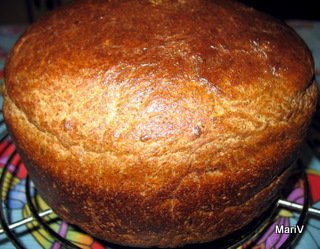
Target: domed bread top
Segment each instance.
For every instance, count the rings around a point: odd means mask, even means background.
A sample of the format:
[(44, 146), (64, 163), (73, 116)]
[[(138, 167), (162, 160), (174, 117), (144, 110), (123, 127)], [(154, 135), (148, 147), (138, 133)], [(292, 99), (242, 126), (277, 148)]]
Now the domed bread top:
[[(210, 129), (218, 128), (220, 117), (242, 106), (249, 107), (248, 117), (260, 115), (258, 122), (271, 123), (278, 118), (276, 109), (298, 93), (305, 90), (311, 82), (313, 75), (313, 62), (309, 51), (295, 32), (282, 23), (242, 5), (229, 1), (176, 1), (155, 0), (149, 1), (81, 1), (53, 13), (30, 27), (17, 44), (11, 54), (6, 69), (6, 87), (9, 96), (37, 127), (55, 135), (66, 147), (82, 144), (89, 150), (100, 152), (108, 150), (123, 151), (123, 146), (118, 147), (123, 137), (139, 143), (144, 142), (150, 143), (171, 137), (191, 136), (196, 137)], [(260, 124), (254, 123), (252, 128)]]

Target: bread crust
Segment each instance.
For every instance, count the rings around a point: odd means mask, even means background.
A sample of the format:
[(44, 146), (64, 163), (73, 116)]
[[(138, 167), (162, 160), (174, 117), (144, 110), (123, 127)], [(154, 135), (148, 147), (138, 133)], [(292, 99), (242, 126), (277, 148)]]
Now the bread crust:
[(54, 211), (67, 221), (78, 225), (90, 233), (108, 241), (125, 245), (171, 247), (192, 243), (205, 242), (221, 237), (243, 226), (262, 213), (277, 195), (288, 173), (282, 174), (295, 159), (315, 108), (317, 93), (312, 56), (304, 43), (293, 30), (281, 22), (252, 9), (231, 1), (80, 1), (51, 13), (29, 28), (12, 50), (5, 69), (4, 117), (9, 130), (39, 191)]

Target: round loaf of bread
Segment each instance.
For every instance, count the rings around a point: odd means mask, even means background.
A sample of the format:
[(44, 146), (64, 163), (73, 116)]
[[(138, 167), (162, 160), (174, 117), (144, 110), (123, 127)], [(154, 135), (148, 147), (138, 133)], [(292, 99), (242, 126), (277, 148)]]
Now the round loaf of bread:
[(210, 241), (226, 235), (247, 224), (262, 213), (276, 198), (288, 175), (289, 167), (294, 161), (315, 109), (317, 94), (312, 56), (304, 43), (293, 30), (280, 21), (235, 2), (222, 0), (134, 0), (87, 0), (79, 1), (56, 10), (33, 24), (17, 42), (8, 59), (5, 70), (5, 94), (4, 113), (7, 126), (27, 167), (31, 177), (42, 196), (58, 215), (70, 223), (76, 224), (89, 233), (107, 241), (124, 245), (170, 247)]

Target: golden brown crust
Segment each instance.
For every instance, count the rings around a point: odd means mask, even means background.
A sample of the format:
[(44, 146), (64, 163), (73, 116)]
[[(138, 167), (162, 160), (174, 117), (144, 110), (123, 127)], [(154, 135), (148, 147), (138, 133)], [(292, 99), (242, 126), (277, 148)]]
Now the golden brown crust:
[(126, 179), (115, 170), (97, 170), (95, 164), (101, 164), (97, 158), (93, 158), (88, 155), (88, 161), (80, 163), (79, 158), (68, 151), (60, 144), (54, 136), (40, 131), (27, 121), (25, 114), (18, 110), (8, 97), (6, 104), (7, 122), (25, 128), (13, 132), (15, 141), (20, 145), (19, 149), (22, 156), (36, 185), (49, 204), (62, 218), (71, 223), (77, 224), (90, 233), (114, 243), (126, 245), (145, 247), (149, 246), (170, 247), (180, 246), (191, 243), (201, 243), (214, 240), (240, 228), (259, 216), (274, 201), (289, 175), (291, 168), (289, 168), (279, 176), (275, 176), (267, 185), (263, 185), (258, 181), (262, 178), (261, 174), (255, 178), (249, 178), (249, 172), (239, 172), (232, 174), (207, 171), (199, 172), (195, 169), (191, 169), (188, 175), (180, 177), (178, 187), (174, 180), (167, 179), (167, 184), (154, 189), (152, 193), (147, 194), (137, 190), (144, 182), (130, 184)]
[(315, 108), (316, 98), (316, 84), (312, 81), (314, 72), (312, 55), (295, 32), (279, 21), (231, 1), (160, 1), (80, 1), (52, 13), (30, 27), (14, 48), (6, 65), (5, 76), (6, 86), (4, 112), (6, 122), (33, 179), (50, 206), (65, 219), (80, 226), (95, 235), (112, 242), (138, 246), (180, 246), (187, 243), (203, 242), (220, 237), (238, 228), (224, 217), (238, 217), (238, 225), (244, 225), (261, 213), (279, 191), (282, 178), (278, 176), (294, 159)]

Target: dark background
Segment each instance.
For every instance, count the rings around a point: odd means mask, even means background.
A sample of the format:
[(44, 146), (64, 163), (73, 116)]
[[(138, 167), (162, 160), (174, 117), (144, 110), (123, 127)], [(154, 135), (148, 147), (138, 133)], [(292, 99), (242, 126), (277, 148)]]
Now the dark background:
[[(55, 8), (56, 6), (64, 4), (72, 0), (0, 0), (0, 24), (25, 24), (30, 23), (35, 20), (40, 16), (44, 14), (47, 10)], [(315, 1), (307, 0), (294, 1), (284, 0), (238, 0), (257, 9), (270, 14), (281, 19), (293, 19), (316, 20), (320, 20), (320, 8), (318, 8), (316, 3), (320, 0), (313, 0)]]
[(319, 0), (313, 0), (315, 1), (307, 0), (294, 1), (282, 0), (239, 0), (239, 1), (257, 9), (270, 14), (281, 19), (299, 19), (316, 20), (320, 20), (320, 8), (318, 7), (320, 2)]

